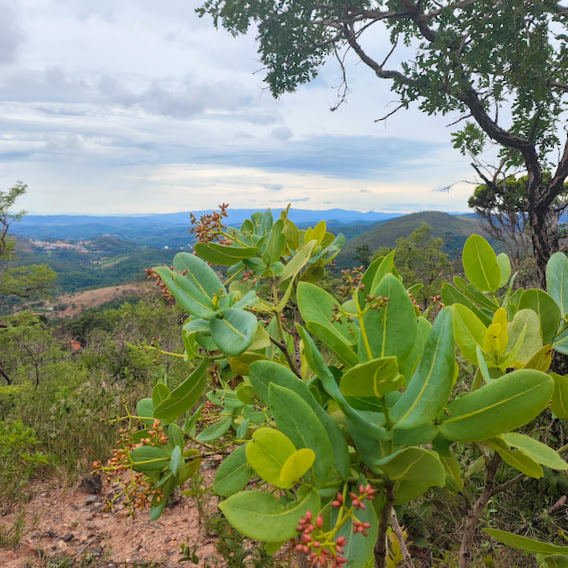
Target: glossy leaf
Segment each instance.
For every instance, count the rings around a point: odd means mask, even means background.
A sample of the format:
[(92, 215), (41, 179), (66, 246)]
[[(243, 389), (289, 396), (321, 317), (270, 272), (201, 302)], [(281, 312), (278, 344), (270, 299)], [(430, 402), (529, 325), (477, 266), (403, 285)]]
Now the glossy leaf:
[(568, 377), (556, 374), (555, 372), (550, 374), (554, 381), (554, 389), (552, 398), (551, 409), (555, 416), (561, 419), (568, 419)]
[(480, 290), (493, 292), (499, 288), (501, 281), (501, 270), (495, 253), (490, 244), (482, 237), (478, 235), (471, 235), (467, 240), (464, 246), (462, 258), (465, 274), (469, 281)]
[(316, 245), (316, 241), (314, 240), (303, 245), (285, 266), (283, 271), (279, 277), (282, 282), (295, 277), (307, 264)]
[(450, 403), (441, 415), (440, 423), (438, 427), (442, 435), (450, 440), (467, 442), (485, 440), (515, 429), (527, 423), (539, 414), (547, 405), (553, 391), (553, 380), (543, 372), (522, 369), (506, 375), (488, 384), (473, 392), (463, 395)]
[(340, 390), (333, 375), (327, 366), (321, 354), (305, 329), (298, 325), (297, 329), (304, 344), (306, 358), (310, 367), (316, 374), (320, 380), (324, 389), (331, 398), (335, 400), (345, 415), (368, 437), (374, 440), (387, 440), (391, 438), (391, 434), (382, 427), (373, 422), (368, 420), (363, 413), (354, 409), (348, 404)]
[(265, 404), (269, 404), (269, 387), (271, 383), (290, 389), (302, 398), (316, 414), (326, 431), (333, 448), (334, 466), (336, 471), (345, 479), (348, 475), (350, 466), (347, 445), (344, 436), (333, 419), (318, 403), (305, 382), (301, 380), (287, 368), (279, 364), (269, 361), (264, 361), (251, 364), (250, 380), (257, 393)]
[(461, 304), (453, 304), (452, 309), (454, 338), (462, 354), (467, 360), (475, 365), (478, 365), (478, 360), (476, 346), (483, 346), (487, 328), (474, 312), (467, 307)]
[(345, 396), (362, 397), (369, 397), (371, 396), (380, 397), (389, 392), (396, 390), (402, 386), (403, 378), (398, 369), (398, 361), (396, 357), (384, 357), (386, 358), (376, 359), (355, 366), (348, 370), (341, 378), (340, 387), (341, 391)]
[(154, 270), (160, 277), (178, 303), (185, 311), (194, 316), (208, 320), (215, 316), (216, 309), (211, 298), (202, 292), (199, 288), (194, 285), (183, 275), (176, 272), (172, 272), (168, 267), (157, 267)]
[(507, 366), (512, 366), (517, 361), (523, 364), (527, 363), (535, 353), (539, 351), (543, 346), (538, 316), (532, 309), (522, 309), (515, 314), (513, 321), (508, 324), (509, 342), (507, 348), (511, 352), (509, 361)]
[(417, 318), (417, 328), (415, 340), (412, 349), (408, 355), (401, 360), (399, 360), (399, 365), (400, 371), (404, 377), (406, 386), (409, 382), (423, 353), (426, 342), (431, 332), (432, 324), (424, 317), (421, 316)]
[(568, 259), (564, 253), (560, 252), (556, 252), (550, 258), (547, 264), (546, 271), (547, 292), (556, 303), (560, 310), (562, 318), (568, 313)]
[(206, 384), (207, 372), (209, 365), (209, 360), (205, 358), (187, 379), (186, 379), (163, 400), (154, 410), (154, 417), (161, 419), (167, 419), (174, 420), (193, 407), (200, 397)]
[(253, 539), (264, 542), (279, 542), (293, 538), (297, 535), (296, 528), (301, 517), (305, 515), (306, 511), (310, 510), (314, 516), (319, 513), (320, 505), (319, 495), (313, 491), (308, 492), (304, 497), (285, 508), (276, 497), (264, 492), (256, 491), (245, 491), (233, 495), (219, 504), (219, 508), (223, 513), (231, 525), (244, 535)]
[(442, 310), (437, 317), (429, 337), (426, 343), (422, 357), (414, 374), (410, 381), (406, 390), (392, 409), (391, 418), (397, 429), (404, 429), (413, 428), (433, 421), (448, 399), (453, 384), (455, 364), (452, 318), (452, 310)]
[(477, 307), (459, 290), (454, 286), (447, 283), (443, 283), (441, 291), (442, 302), (447, 306), (458, 304), (462, 304), (471, 310), (486, 326), (491, 324), (491, 317)]
[(174, 258), (174, 269), (179, 272), (185, 272), (185, 277), (190, 282), (205, 295), (211, 298), (224, 292), (224, 287), (221, 281), (213, 269), (205, 262), (194, 254), (183, 252), (177, 254)]
[(203, 242), (198, 242), (195, 246), (195, 251), (200, 258), (215, 265), (230, 266), (244, 259), (256, 257), (259, 252), (257, 247), (249, 247), (229, 246), (211, 242), (207, 243)]
[(497, 257), (497, 262), (499, 266), (501, 273), (501, 280), (499, 284), (499, 288), (504, 287), (508, 282), (512, 272), (511, 263), (509, 257), (504, 253), (500, 253)]
[(216, 317), (210, 321), (211, 333), (212, 338), (220, 349), (225, 353), (232, 356), (237, 356), (244, 352), (251, 344), (255, 336), (258, 327), (258, 323), (255, 315), (240, 309), (230, 308), (225, 310), (222, 317)]
[(219, 438), (227, 432), (231, 426), (232, 422), (232, 418), (230, 416), (226, 416), (199, 433), (196, 439), (201, 442), (209, 442), (215, 440)]
[(275, 487), (288, 488), (294, 483), (290, 481), (282, 481), (281, 476), (282, 468), (287, 459), (296, 451), (296, 448), (291, 440), (284, 434), (278, 430), (267, 428), (260, 428), (253, 433), (252, 440), (246, 446), (246, 457), (251, 467), (266, 481)]
[(214, 492), (220, 496), (227, 497), (241, 491), (248, 483), (252, 474), (252, 469), (248, 462), (246, 454), (246, 445), (242, 445), (225, 458), (217, 470), (215, 474), (213, 485)]
[(283, 466), (281, 472), (281, 481), (284, 483), (296, 483), (313, 465), (316, 458), (314, 451), (308, 448), (301, 448), (288, 457)]
[(517, 448), (536, 462), (552, 469), (561, 470), (568, 470), (568, 464), (562, 459), (558, 453), (548, 446), (537, 440), (528, 436), (518, 433), (508, 433), (501, 436), (504, 441), (511, 446)]
[(546, 543), (511, 533), (502, 530), (485, 528), (483, 531), (493, 538), (513, 548), (531, 553), (537, 553), (545, 555), (552, 554), (568, 554), (568, 546), (558, 546)]
[(516, 469), (527, 476), (537, 479), (541, 478), (543, 475), (542, 467), (534, 460), (529, 456), (519, 451), (511, 450), (508, 444), (501, 440), (502, 443), (497, 443), (501, 439), (497, 438), (492, 438), (494, 439), (488, 440), (488, 444), (497, 451), (505, 463)]
[(560, 309), (552, 297), (542, 290), (526, 290), (521, 297), (518, 305), (518, 309), (532, 309), (539, 317), (542, 338), (544, 346), (552, 343), (556, 334), (561, 318)]
[(314, 480), (317, 486), (321, 486), (328, 480), (333, 469), (333, 448), (324, 426), (310, 406), (297, 394), (291, 390), (272, 383), (269, 388), (269, 399), (271, 408), (278, 427), (281, 432), (288, 436), (297, 448), (310, 448), (315, 453), (316, 459), (313, 466), (314, 474)]
[(130, 459), (133, 463), (133, 467), (136, 471), (145, 472), (160, 471), (166, 467), (167, 467), (170, 461), (170, 455), (164, 448), (151, 446), (141, 446), (129, 452)]
[(393, 274), (386, 274), (374, 291), (374, 295), (381, 296), (388, 299), (387, 305), (379, 310), (372, 309), (363, 315), (363, 323), (365, 330), (365, 336), (361, 331), (361, 338), (359, 342), (359, 358), (361, 362), (372, 359), (395, 356), (402, 360), (411, 352), (416, 337), (417, 323), (416, 310), (403, 285)]

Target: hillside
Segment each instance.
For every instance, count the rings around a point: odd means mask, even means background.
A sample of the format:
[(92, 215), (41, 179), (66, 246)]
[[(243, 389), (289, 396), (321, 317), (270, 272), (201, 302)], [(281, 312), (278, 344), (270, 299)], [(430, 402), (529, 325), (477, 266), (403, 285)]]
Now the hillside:
[(406, 236), (426, 223), (432, 227), (431, 236), (443, 238), (445, 245), (444, 250), (450, 254), (455, 254), (461, 250), (467, 237), (475, 233), (488, 237), (487, 233), (482, 229), (478, 219), (471, 216), (461, 216), (435, 211), (426, 211), (398, 217), (375, 225), (369, 230), (348, 241), (336, 260), (337, 266), (341, 268), (352, 266), (354, 262), (354, 257), (358, 247), (367, 245), (372, 253), (383, 246), (394, 247), (396, 240), (400, 237)]
[(73, 242), (62, 240), (43, 240), (17, 237), (15, 266), (33, 264), (48, 264), (57, 274), (57, 293), (71, 293), (79, 290), (113, 286), (144, 280), (146, 276), (143, 271), (144, 268), (162, 264), (170, 264), (178, 249), (158, 249), (145, 246), (113, 237), (106, 236)]

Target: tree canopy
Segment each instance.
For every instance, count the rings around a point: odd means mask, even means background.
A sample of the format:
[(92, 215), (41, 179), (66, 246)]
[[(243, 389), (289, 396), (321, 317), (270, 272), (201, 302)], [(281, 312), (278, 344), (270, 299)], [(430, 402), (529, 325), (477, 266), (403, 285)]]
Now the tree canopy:
[[(552, 203), (562, 191), (568, 172), (568, 143), (560, 128), (568, 94), (568, 35), (566, 31), (568, 7), (557, 1), (496, 0), (356, 0), (349, 2), (334, 0), (319, 2), (312, 0), (208, 0), (197, 10), (200, 15), (211, 14), (216, 26), (221, 25), (235, 35), (246, 33), (251, 27), (256, 26), (259, 53), (266, 70), (266, 81), (274, 97), (293, 90), (316, 77), (320, 67), (331, 54), (350, 50), (381, 79), (389, 79), (403, 109), (414, 103), (427, 114), (461, 113), (459, 128), (453, 135), (454, 145), (474, 159), (479, 174), (482, 153), (490, 142), (499, 146), (497, 172), (525, 172), (527, 176), (527, 212), (532, 231), (532, 243), (542, 280), (546, 261), (557, 247), (556, 228), (549, 220)], [(387, 38), (390, 44), (384, 53), (375, 53), (369, 38), (379, 34)], [(544, 171), (552, 172), (547, 180)]]

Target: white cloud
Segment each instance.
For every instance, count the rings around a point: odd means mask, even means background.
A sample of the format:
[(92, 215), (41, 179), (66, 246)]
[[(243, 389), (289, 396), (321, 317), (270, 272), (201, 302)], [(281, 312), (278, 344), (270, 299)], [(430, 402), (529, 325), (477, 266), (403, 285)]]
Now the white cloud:
[[(34, 212), (135, 212), (170, 211), (214, 207), (218, 201), (231, 201), (234, 207), (284, 206), (290, 201), (307, 208), (386, 209), (423, 206), (451, 210), (465, 210), (468, 188), (441, 194), (430, 190), (471, 176), (467, 161), (450, 148), (448, 130), (440, 119), (404, 110), (384, 122), (374, 121), (392, 109), (393, 94), (363, 66), (349, 65), (350, 97), (335, 113), (329, 113), (341, 77), (333, 61), (325, 65), (317, 81), (275, 101), (264, 88), (253, 34), (235, 39), (225, 32), (215, 30), (209, 18), (199, 19), (194, 13), (195, 2), (172, 0), (166, 6), (151, 0), (125, 0), (119, 3), (108, 0), (0, 0), (3, 17), (0, 29), (0, 183), (6, 188), (19, 178), (30, 185), (23, 206)], [(379, 40), (372, 47), (380, 50), (383, 46)]]

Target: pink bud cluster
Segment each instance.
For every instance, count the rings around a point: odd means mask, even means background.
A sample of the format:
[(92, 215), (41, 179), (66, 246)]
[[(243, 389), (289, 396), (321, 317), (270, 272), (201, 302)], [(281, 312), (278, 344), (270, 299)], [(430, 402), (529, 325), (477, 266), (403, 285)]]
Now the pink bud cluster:
[[(344, 535), (333, 541), (333, 537), (340, 525), (328, 533), (322, 531), (324, 522), (320, 513), (314, 521), (312, 513), (309, 509), (300, 520), (296, 529), (299, 534), (299, 543), (295, 545), (295, 550), (306, 555), (311, 566), (330, 566), (334, 568), (340, 568), (348, 561), (343, 555), (347, 539)], [(353, 520), (353, 532), (367, 536), (367, 530), (371, 525), (367, 522), (362, 522), (354, 517), (353, 512), (357, 508), (365, 510), (366, 506), (362, 501), (367, 500), (372, 501), (376, 492), (369, 483), (365, 486), (361, 483), (358, 493), (350, 492), (351, 506), (347, 507), (342, 493), (337, 493), (336, 498), (331, 504), (332, 507), (339, 508), (344, 507), (347, 513)]]
[(335, 541), (328, 542), (326, 535), (322, 532), (323, 524), (323, 518), (321, 514), (313, 521), (312, 514), (308, 509), (305, 516), (301, 518), (296, 529), (300, 534), (300, 543), (295, 546), (295, 550), (306, 555), (311, 566), (330, 566), (333, 568), (339, 568), (347, 562), (346, 558), (342, 556), (343, 548), (347, 542), (346, 538), (342, 536)]

